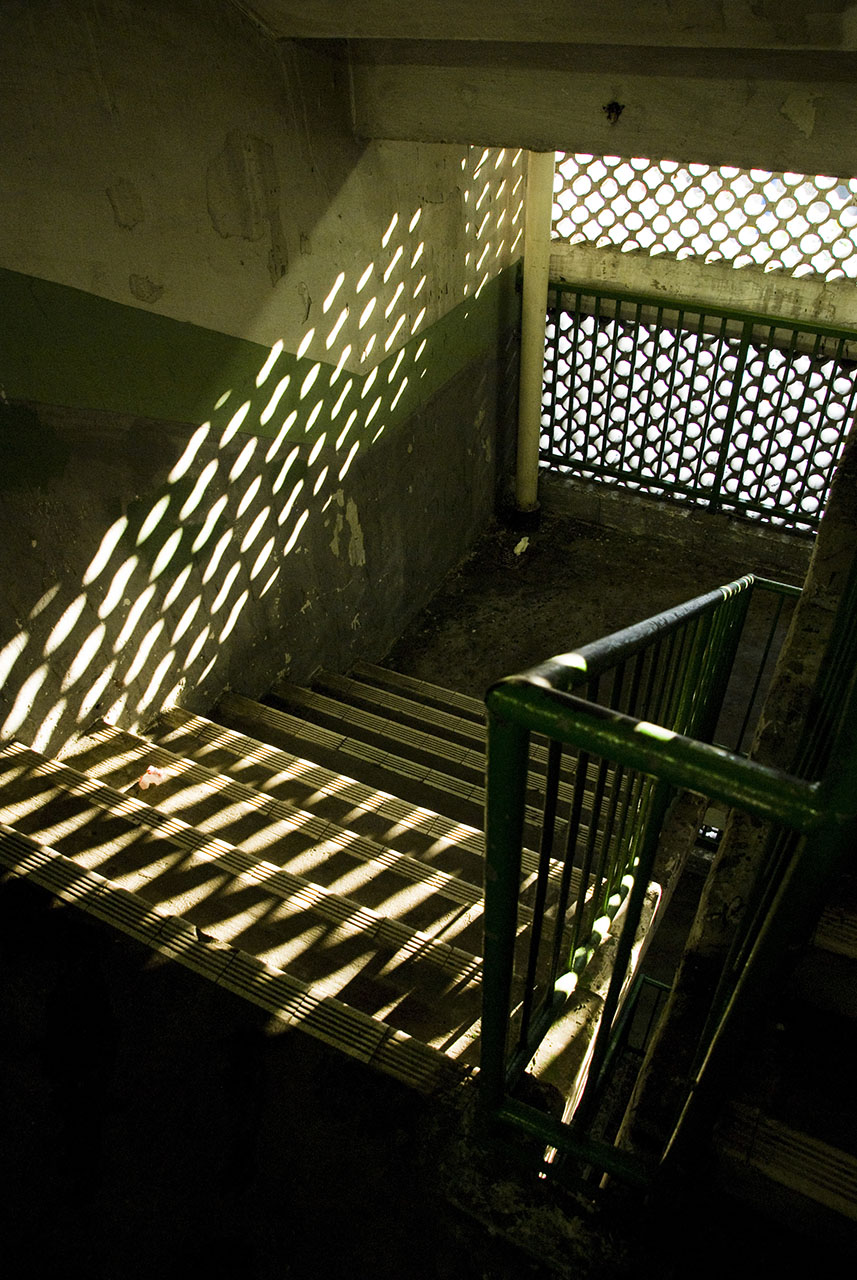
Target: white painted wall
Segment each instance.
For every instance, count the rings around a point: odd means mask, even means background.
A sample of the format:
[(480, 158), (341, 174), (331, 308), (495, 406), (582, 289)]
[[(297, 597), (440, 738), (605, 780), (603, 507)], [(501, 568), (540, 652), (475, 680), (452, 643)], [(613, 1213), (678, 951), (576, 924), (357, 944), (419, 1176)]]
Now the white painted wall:
[[(350, 345), (348, 364), (358, 368), (369, 330), (357, 322), (373, 296), (376, 344), (369, 364), (405, 342), (416, 319), (425, 328), (520, 255), (521, 159), (463, 145), (357, 142), (352, 138), (345, 70), (302, 46), (273, 42), (237, 10), (216, 0), (178, 0), (174, 3), (1, 0), (0, 29), (7, 55), (0, 109), (0, 265), (151, 311), (295, 352), (314, 328), (307, 354), (335, 360)], [(326, 341), (344, 306), (350, 308), (332, 343)], [(337, 296), (325, 313), (322, 306), (342, 274)], [(359, 296), (355, 285), (373, 263), (371, 274)], [(385, 342), (402, 314), (399, 330), (386, 352)], [(492, 234), (477, 233), (487, 212)], [(489, 238), (492, 247), (476, 269)]]

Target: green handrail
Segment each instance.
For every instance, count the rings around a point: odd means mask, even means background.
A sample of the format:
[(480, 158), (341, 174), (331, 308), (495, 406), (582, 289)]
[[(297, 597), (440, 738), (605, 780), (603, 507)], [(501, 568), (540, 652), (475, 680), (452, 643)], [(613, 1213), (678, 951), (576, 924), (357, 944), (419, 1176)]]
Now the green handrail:
[[(590, 1082), (577, 1116), (584, 1118), (607, 1056), (611, 1026), (617, 1013), (664, 816), (676, 788), (694, 791), (764, 819), (784, 823), (801, 832), (828, 831), (851, 820), (848, 813), (820, 803), (818, 784), (760, 764), (698, 739), (713, 732), (752, 593), (758, 588), (796, 596), (799, 590), (748, 575), (635, 626), (499, 682), (487, 693), (486, 881), (481, 1083), (484, 1104), (511, 1124), (521, 1109), (508, 1096), (550, 1025), (569, 985), (563, 975), (578, 972), (624, 898), (627, 912), (590, 1064)], [(567, 842), (555, 911), (553, 959), (539, 1004), (531, 988), (537, 967), (531, 950), (523, 999), (513, 998), (515, 941), (528, 784), (529, 739), (532, 732), (579, 753), (564, 834)], [(536, 912), (544, 916), (548, 863), (555, 856), (556, 792), (560, 772), (556, 744), (548, 755), (553, 762), (544, 783), (545, 815)], [(591, 1146), (578, 1117), (575, 1132), (565, 1125), (562, 1145), (579, 1153)], [(576, 855), (581, 889), (569, 913), (571, 868)], [(517, 1048), (506, 1043), (515, 1006), (521, 1023)], [(567, 914), (571, 917), (571, 945), (563, 954)], [(587, 881), (595, 870), (591, 902), (586, 901)], [(544, 919), (538, 919), (532, 937), (539, 938)], [(613, 767), (611, 780), (603, 772), (608, 760)], [(625, 1157), (615, 1167), (627, 1172)], [(615, 705), (593, 701), (599, 695)]]

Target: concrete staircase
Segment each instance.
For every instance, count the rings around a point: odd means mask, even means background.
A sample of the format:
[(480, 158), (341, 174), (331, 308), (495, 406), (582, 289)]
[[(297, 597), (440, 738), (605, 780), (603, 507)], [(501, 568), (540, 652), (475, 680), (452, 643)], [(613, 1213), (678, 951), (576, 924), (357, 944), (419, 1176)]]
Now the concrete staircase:
[[(0, 749), (0, 785), (3, 797), (0, 857), (7, 870), (24, 876), (323, 1042), (429, 1095), (464, 1080), (478, 1064), (481, 994), (484, 726), (481, 702), (372, 666), (360, 666), (349, 679), (320, 672), (312, 690), (278, 684), (265, 705), (230, 693), (222, 697), (210, 720), (178, 708), (166, 711), (144, 736), (100, 724), (58, 761), (17, 742)], [(526, 854), (518, 942), (523, 950), (529, 935), (528, 883), (536, 870), (535, 854)], [(544, 751), (534, 748), (531, 783), (536, 801)]]
[(857, 879), (851, 874), (838, 885), (820, 919), (809, 947), (801, 955), (787, 986), (767, 1017), (714, 1135), (721, 1184), (728, 1191), (792, 1227), (820, 1239), (857, 1241), (857, 1106), (854, 1083), (857, 1078)]

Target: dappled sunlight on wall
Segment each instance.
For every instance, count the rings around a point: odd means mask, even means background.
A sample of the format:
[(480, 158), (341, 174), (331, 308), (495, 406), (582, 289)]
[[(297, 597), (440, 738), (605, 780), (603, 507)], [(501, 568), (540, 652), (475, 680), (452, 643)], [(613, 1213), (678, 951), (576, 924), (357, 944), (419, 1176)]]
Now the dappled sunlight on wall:
[[(304, 336), (293, 354), (278, 340), (260, 359), (253, 376), (214, 390), (209, 418), (191, 431), (162, 484), (138, 499), (124, 502), (124, 512), (104, 531), (80, 578), (48, 585), (0, 653), (0, 737), (20, 736), (42, 750), (56, 749), (96, 718), (138, 727), (189, 689), (209, 689), (212, 699), (235, 674), (234, 651), (251, 650), (258, 640), (260, 602), (280, 615), (311, 609), (314, 599), (287, 590), (290, 558), (303, 552), (309, 526), (325, 530), (331, 558), (320, 568), (338, 593), (367, 578), (376, 549), (366, 541), (357, 504), (348, 489), (350, 473), (362, 454), (394, 428), (403, 424), (486, 345), (473, 311), (489, 282), (520, 255), (523, 213), (522, 153), (466, 148), (462, 156), (454, 266), (428, 233), (433, 213), (422, 206), (391, 209), (377, 230), (373, 257), (332, 270), (323, 299), (307, 312)], [(349, 625), (360, 627), (356, 608)]]

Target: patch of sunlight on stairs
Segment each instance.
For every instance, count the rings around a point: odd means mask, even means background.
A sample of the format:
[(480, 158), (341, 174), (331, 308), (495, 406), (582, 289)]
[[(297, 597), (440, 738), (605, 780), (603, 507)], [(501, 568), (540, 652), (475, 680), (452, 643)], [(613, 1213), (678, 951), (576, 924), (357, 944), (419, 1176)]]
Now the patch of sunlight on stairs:
[[(313, 690), (277, 685), (267, 705), (227, 693), (208, 718), (172, 707), (142, 736), (101, 723), (56, 761), (18, 742), (0, 748), (3, 800), (0, 855), (3, 865), (233, 992), (334, 1047), (429, 1093), (465, 1078), (478, 1066), (482, 974), (484, 718), (480, 702), (364, 663), (348, 678), (320, 672)], [(521, 970), (529, 939), (537, 855), (525, 849), (517, 947)], [(536, 742), (531, 757), (528, 835), (536, 848), (545, 748)], [(559, 863), (550, 869), (551, 893), (559, 888)]]

